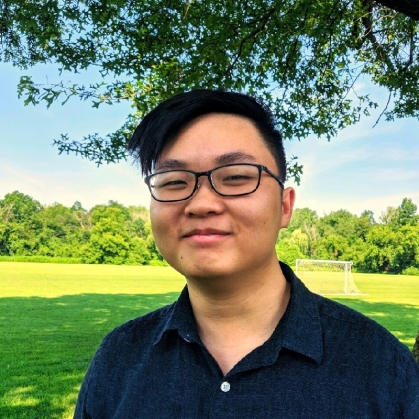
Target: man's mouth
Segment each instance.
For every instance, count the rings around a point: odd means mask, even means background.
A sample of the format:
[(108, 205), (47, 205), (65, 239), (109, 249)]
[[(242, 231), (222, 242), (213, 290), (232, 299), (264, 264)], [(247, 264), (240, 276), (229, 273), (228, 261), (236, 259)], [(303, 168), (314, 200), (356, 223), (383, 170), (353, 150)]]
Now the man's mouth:
[(230, 234), (231, 233), (225, 232), (227, 231), (216, 229), (210, 228), (206, 228), (204, 229), (194, 229), (188, 232), (184, 235), (184, 237), (203, 236), (226, 236)]
[(198, 245), (203, 245), (205, 246), (210, 245), (214, 245), (223, 242), (226, 238), (230, 236), (231, 233), (227, 231), (213, 228), (205, 228), (203, 229), (194, 229), (187, 232), (183, 237), (185, 239), (191, 243)]

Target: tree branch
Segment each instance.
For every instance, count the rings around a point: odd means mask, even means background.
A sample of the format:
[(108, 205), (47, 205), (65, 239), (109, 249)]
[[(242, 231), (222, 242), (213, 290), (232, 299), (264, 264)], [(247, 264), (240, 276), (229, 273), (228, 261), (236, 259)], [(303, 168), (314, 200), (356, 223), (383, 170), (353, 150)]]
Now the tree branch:
[(363, 37), (369, 40), (374, 47), (377, 53), (377, 57), (380, 61), (385, 63), (389, 67), (390, 71), (395, 72), (394, 66), (391, 60), (375, 36), (373, 29), (373, 22), (371, 18), (373, 11), (373, 4), (372, 0), (362, 0), (363, 4), (367, 7), (367, 12), (363, 15), (361, 19), (363, 25), (365, 29)]
[(391, 98), (391, 91), (390, 91), (386, 105), (382, 112), (380, 114), (376, 122), (373, 126), (373, 128), (378, 124), (381, 118), (384, 114), (388, 108)]
[(376, 2), (389, 8), (397, 11), (419, 22), (419, 0), (380, 0)]
[(259, 27), (252, 31), (250, 34), (243, 38), (241, 42), (240, 41), (239, 49), (233, 61), (226, 70), (225, 73), (226, 75), (230, 73), (241, 56), (243, 51), (244, 44), (250, 39), (254, 38), (258, 33), (262, 32), (266, 25), (269, 19), (275, 11), (274, 7), (270, 9), (268, 13), (258, 20), (262, 22), (263, 23)]
[(404, 68), (405, 69), (406, 69), (413, 64), (415, 47), (415, 43), (414, 41), (415, 35), (413, 26), (412, 24), (410, 35), (410, 40), (409, 57), (408, 61), (405, 63)]
[[(290, 62), (293, 55), (294, 56), (300, 36), (298, 33), (294, 40), (292, 48), (289, 51), (287, 55), (285, 66), (285, 68), (282, 75), (282, 81), (284, 81), (287, 73), (290, 66)], [(303, 21), (303, 25), (304, 25), (307, 19), (310, 7), (310, 5), (308, 5), (305, 11), (305, 13)], [(285, 96), (285, 91), (284, 94)]]

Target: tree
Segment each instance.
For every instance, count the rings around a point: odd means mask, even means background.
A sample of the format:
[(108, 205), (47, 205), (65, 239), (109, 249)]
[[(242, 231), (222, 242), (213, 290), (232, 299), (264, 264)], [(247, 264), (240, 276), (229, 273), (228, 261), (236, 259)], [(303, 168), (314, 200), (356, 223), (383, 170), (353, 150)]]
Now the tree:
[(293, 210), (293, 214), (291, 220), (287, 228), (280, 231), (278, 242), (282, 241), (286, 238), (289, 244), (297, 245), (302, 255), (298, 258), (307, 257), (313, 257), (314, 255), (315, 244), (319, 237), (316, 226), (318, 218), (316, 211), (311, 210), (308, 208), (297, 209)]
[(399, 229), (400, 227), (408, 225), (412, 226), (419, 225), (419, 215), (416, 215), (417, 207), (410, 198), (404, 198), (400, 206), (396, 208), (394, 207), (387, 207), (386, 211), (381, 215), (380, 220), (385, 224), (395, 229)]
[(319, 219), (318, 225), (318, 229), (321, 236), (325, 236), (336, 235), (342, 237), (346, 237), (355, 236), (357, 221), (357, 216), (353, 214), (346, 210), (341, 209), (337, 211), (333, 211), (327, 215)]
[(316, 250), (318, 259), (331, 260), (348, 260), (344, 256), (348, 247), (348, 243), (345, 237), (335, 234), (330, 234), (327, 236), (323, 237), (319, 240), (318, 245)]
[(278, 259), (286, 263), (291, 266), (295, 266), (296, 259), (300, 259), (306, 257), (301, 251), (297, 244), (293, 243), (290, 239), (285, 238), (277, 243), (275, 247)]
[(414, 226), (406, 225), (396, 229), (389, 225), (382, 225), (378, 224), (371, 228), (366, 238), (367, 248), (364, 260), (365, 268), (370, 271), (377, 272), (385, 272), (400, 273), (407, 268), (412, 267), (419, 267), (419, 226)]
[[(308, 208), (296, 208), (293, 212), (291, 220), (288, 226), (286, 231), (290, 233), (298, 229), (300, 229), (306, 233), (306, 230), (315, 225), (318, 219), (318, 215), (317, 215), (316, 211), (312, 210)], [(286, 230), (280, 230), (285, 231)]]
[[(419, 90), (418, 33), (419, 1), (328, 0), (315, 2), (309, 0), (273, 2), (265, 0), (210, 2), (181, 2), (170, 0), (147, 0), (140, 2), (121, 0), (51, 0), (43, 3), (18, 0), (3, 0), (0, 12), (0, 59), (23, 69), (40, 63), (53, 62), (62, 70), (76, 73), (91, 68), (98, 69), (100, 77), (87, 86), (68, 83), (62, 79), (56, 84), (42, 85), (25, 76), (21, 78), (18, 88), (19, 96), (24, 96), (26, 104), (65, 102), (72, 97), (90, 101), (94, 107), (128, 100), (133, 110), (122, 127), (104, 138), (93, 133), (76, 142), (65, 135), (54, 141), (60, 152), (75, 152), (98, 163), (115, 162), (126, 157), (125, 144), (141, 117), (160, 101), (180, 92), (194, 88), (220, 88), (248, 92), (263, 98), (272, 108), (285, 137), (301, 139), (312, 133), (329, 139), (341, 129), (358, 121), (363, 114), (378, 106), (368, 95), (360, 95), (355, 89), (356, 81), (365, 76), (375, 84), (388, 89), (389, 97), (383, 113), (388, 120), (408, 116), (419, 117)], [(294, 161), (290, 167), (290, 175), (299, 180), (303, 167)]]
[(13, 192), (5, 195), (4, 199), (0, 200), (0, 254), (7, 255), (24, 255), (31, 252), (36, 248), (37, 242), (35, 231), (34, 216), (42, 210), (41, 204), (33, 198), (18, 191)]
[(150, 218), (148, 209), (142, 206), (129, 206), (128, 209), (130, 221), (131, 221), (128, 228), (131, 236), (137, 236), (142, 238), (146, 238), (150, 232), (148, 230), (146, 225)]
[(91, 212), (93, 225), (89, 241), (83, 250), (82, 260), (87, 263), (112, 264), (123, 264), (128, 257), (130, 245), (129, 244), (129, 236), (126, 230), (126, 226), (128, 219), (128, 212), (124, 207), (111, 201), (109, 206), (99, 205), (93, 208)]
[(417, 205), (414, 204), (410, 198), (404, 198), (401, 204), (398, 208), (398, 225), (403, 226), (407, 225), (412, 226), (419, 225), (419, 217), (416, 213), (417, 209)]
[(117, 202), (111, 201), (106, 205), (99, 205), (95, 207), (90, 211), (92, 226), (89, 239), (85, 246), (82, 246), (81, 253), (83, 263), (109, 264), (147, 264), (154, 256), (149, 248), (149, 244), (151, 231), (147, 226), (145, 221), (141, 217), (148, 219), (148, 213), (146, 209), (142, 207), (131, 207), (127, 208)]
[(13, 192), (5, 195), (3, 199), (0, 202), (1, 207), (5, 217), (9, 221), (23, 221), (27, 220), (42, 209), (42, 205), (36, 200), (29, 196), (18, 191)]
[(361, 215), (355, 222), (355, 233), (356, 237), (357, 237), (364, 241), (366, 240), (366, 237), (372, 226), (376, 224), (374, 218), (373, 212), (368, 210), (365, 210)]
[(395, 269), (394, 269), (397, 273), (401, 273), (406, 269), (412, 267), (419, 268), (419, 226), (413, 226), (407, 225), (402, 227), (399, 232), (399, 244), (397, 248), (397, 252), (395, 255)]
[(34, 230), (37, 240), (36, 248), (32, 250), (32, 254), (57, 257), (79, 257), (81, 254), (81, 246), (87, 242), (90, 236), (90, 231), (80, 228), (79, 218), (81, 209), (68, 208), (60, 204), (56, 203), (46, 207), (34, 215)]
[(419, 7), (417, 1), (407, 0), (382, 0), (377, 3), (381, 3), (381, 4), (404, 14), (405, 14), (415, 20), (419, 20)]

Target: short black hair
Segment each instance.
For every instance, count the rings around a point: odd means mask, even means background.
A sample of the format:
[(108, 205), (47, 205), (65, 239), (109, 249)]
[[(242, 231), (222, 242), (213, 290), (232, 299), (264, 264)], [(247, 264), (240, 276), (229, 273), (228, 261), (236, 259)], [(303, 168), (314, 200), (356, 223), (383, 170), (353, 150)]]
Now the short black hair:
[(281, 132), (276, 127), (273, 115), (270, 109), (260, 101), (248, 95), (235, 92), (204, 89), (206, 90), (194, 90), (176, 95), (160, 104), (143, 118), (130, 139), (127, 146), (129, 152), (140, 164), (144, 177), (152, 172), (165, 146), (184, 128), (191, 122), (201, 116), (212, 113), (220, 113), (238, 115), (246, 118), (254, 123), (276, 161), (279, 171), (279, 178), (284, 182), (286, 175), (286, 161)]

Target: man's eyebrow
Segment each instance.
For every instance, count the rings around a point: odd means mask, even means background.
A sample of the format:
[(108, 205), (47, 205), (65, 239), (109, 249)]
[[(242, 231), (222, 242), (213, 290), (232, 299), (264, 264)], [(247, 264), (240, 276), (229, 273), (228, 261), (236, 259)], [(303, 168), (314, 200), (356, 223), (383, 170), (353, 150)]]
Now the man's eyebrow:
[[(252, 155), (242, 152), (229, 152), (221, 155), (215, 158), (216, 165), (221, 165), (238, 163), (249, 162), (255, 162), (256, 158)], [(157, 164), (154, 171), (179, 170), (187, 170), (189, 167), (185, 161), (176, 159), (165, 159)]]
[(226, 164), (238, 163), (249, 162), (255, 162), (256, 158), (252, 155), (242, 152), (230, 152), (232, 153), (228, 153), (218, 156), (216, 159), (217, 164), (223, 165)]
[(155, 166), (155, 171), (174, 170), (178, 170), (187, 169), (188, 167), (187, 163), (185, 161), (174, 159), (166, 159), (159, 163)]

